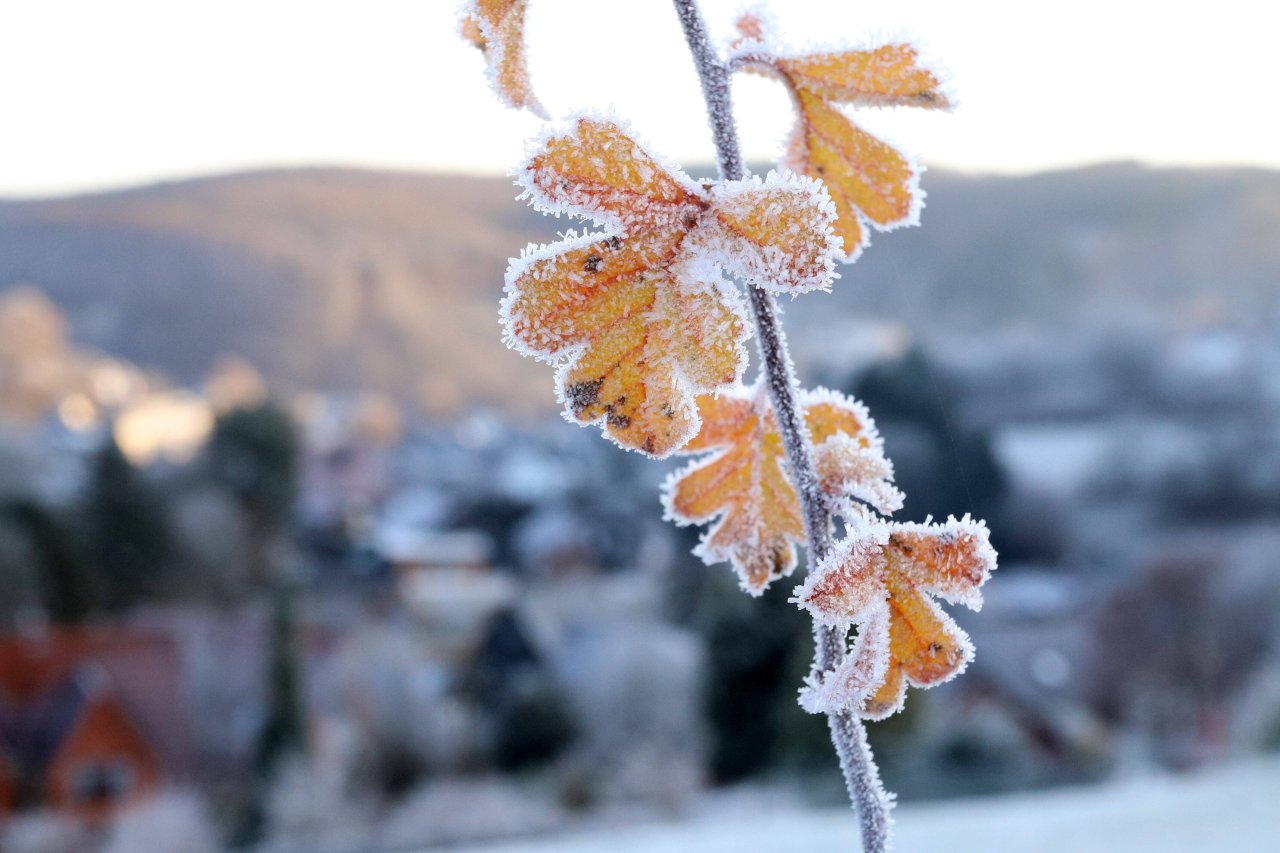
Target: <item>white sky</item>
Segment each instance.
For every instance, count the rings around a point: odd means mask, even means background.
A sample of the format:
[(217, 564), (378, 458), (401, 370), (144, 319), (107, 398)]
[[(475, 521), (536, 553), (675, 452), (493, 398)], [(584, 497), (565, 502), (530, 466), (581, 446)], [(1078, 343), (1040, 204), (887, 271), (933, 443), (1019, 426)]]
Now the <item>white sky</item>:
[[(455, 37), (456, 0), (219, 0), (0, 0), (0, 196), (59, 193), (248, 167), (315, 164), (502, 172), (517, 160), (539, 120), (503, 109), (485, 86), (481, 54)], [(1135, 159), (1154, 164), (1254, 164), (1280, 168), (1280, 120), (1275, 119), (1275, 64), (1270, 62), (1277, 14), (1261, 0), (1220, 0), (1202, 4), (1101, 0), (1054, 3), (994, 0), (772, 0), (775, 16), (797, 44), (912, 32), (950, 71), (961, 109), (950, 114), (873, 111), (863, 123), (905, 144), (930, 166), (1016, 173), (1111, 159)], [(712, 152), (693, 71), (668, 0), (531, 0), (529, 35), (534, 86), (553, 113), (612, 104), (655, 149), (680, 162), (710, 162)], [(789, 124), (786, 100), (778, 83), (740, 76), (734, 87), (748, 157), (772, 160)], [(741, 0), (702, 0), (713, 30), (726, 38)]]

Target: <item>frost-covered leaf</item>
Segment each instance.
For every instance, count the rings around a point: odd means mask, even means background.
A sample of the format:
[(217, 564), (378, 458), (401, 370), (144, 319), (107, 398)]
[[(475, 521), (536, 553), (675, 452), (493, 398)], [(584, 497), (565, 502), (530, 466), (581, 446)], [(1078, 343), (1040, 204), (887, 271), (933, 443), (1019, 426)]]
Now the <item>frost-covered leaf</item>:
[(884, 623), (888, 615), (882, 608), (869, 611), (868, 619), (862, 626), (853, 647), (835, 669), (822, 673), (810, 673), (799, 693), (799, 703), (808, 713), (831, 714), (861, 708), (868, 699), (885, 681), (889, 661), (888, 636)]
[(484, 52), (490, 85), (505, 104), (516, 109), (526, 109), (546, 119), (547, 113), (533, 94), (528, 73), (524, 35), (525, 14), (528, 0), (468, 0), (463, 4), (460, 28), (461, 36)]
[(717, 185), (712, 191), (714, 220), (697, 234), (699, 243), (717, 252), (727, 270), (757, 286), (795, 293), (827, 287), (835, 276), (833, 260), (841, 249), (833, 227), (837, 211), (821, 183), (789, 174), (771, 173), (764, 181), (754, 178)]
[(832, 501), (832, 509), (848, 516), (847, 501), (851, 499), (865, 503), (883, 515), (891, 515), (903, 506), (903, 495), (893, 484), (893, 466), (883, 453), (883, 444), (876, 427), (865, 406), (857, 400), (834, 391), (820, 388), (803, 394), (806, 422), (814, 445), (813, 454), (814, 469), (823, 491)]
[[(741, 299), (722, 277), (726, 269), (773, 288), (794, 291), (825, 286), (834, 273), (832, 257), (838, 246), (830, 232), (835, 210), (817, 183), (801, 177), (778, 175), (703, 187), (646, 151), (619, 124), (607, 118), (579, 116), (563, 131), (546, 134), (516, 176), (527, 197), (540, 211), (589, 218), (609, 230), (529, 249), (508, 268), (502, 317), (510, 346), (560, 365), (557, 390), (570, 418), (583, 423), (602, 422), (605, 433), (622, 445), (657, 457), (672, 453), (697, 432), (700, 421), (693, 397), (739, 380), (745, 364), (744, 340), (749, 332)], [(752, 213), (754, 204), (773, 219), (766, 221)]]
[(664, 494), (668, 515), (682, 525), (720, 519), (705, 533), (695, 553), (709, 564), (728, 560), (739, 575), (742, 587), (757, 596), (775, 579), (789, 574), (796, 566), (795, 544), (803, 540), (804, 531), (796, 494), (783, 468), (783, 446), (766, 396), (759, 386), (740, 393), (698, 398), (698, 406), (703, 424), (700, 433), (684, 448), (688, 452), (720, 450), (718, 455), (686, 467), (667, 482)]
[(895, 148), (859, 128), (831, 103), (804, 90), (794, 93), (798, 120), (790, 138), (784, 161), (790, 168), (823, 180), (831, 193), (839, 216), (837, 230), (843, 242), (847, 260), (853, 260), (870, 240), (865, 222), (883, 230), (915, 221), (918, 201), (918, 171), (915, 165)]
[[(708, 563), (729, 561), (737, 572), (744, 590), (758, 596), (772, 581), (790, 573), (796, 566), (796, 545), (804, 540), (804, 529), (797, 496), (784, 464), (785, 450), (763, 384), (697, 399), (703, 427), (684, 448), (683, 452), (713, 454), (673, 474), (665, 484), (663, 497), (668, 516), (680, 524), (716, 522), (704, 535), (696, 553)], [(851, 442), (866, 454), (878, 454), (881, 449), (872, 424), (861, 406), (837, 393), (821, 390), (802, 393), (800, 401), (812, 441), (820, 449), (830, 442)], [(887, 483), (840, 482), (833, 479), (822, 484), (832, 495), (892, 489)]]
[(946, 108), (950, 106), (949, 100), (940, 90), (941, 82), (934, 71), (920, 65), (915, 47), (905, 43), (891, 43), (867, 50), (853, 50), (818, 53), (779, 59), (779, 65), (795, 86), (826, 100), (858, 106), (914, 106), (928, 108)]
[(732, 46), (738, 48), (745, 44), (752, 44), (762, 50), (775, 28), (772, 18), (764, 8), (756, 7), (741, 12), (736, 20), (735, 25), (738, 35)]
[(820, 623), (845, 629), (856, 621), (864, 649), (883, 649), (887, 653), (884, 682), (855, 710), (866, 718), (880, 719), (900, 710), (907, 686), (928, 687), (947, 680), (962, 671), (974, 654), (967, 636), (931, 597), (978, 609), (982, 602), (980, 588), (996, 565), (996, 554), (989, 544), (986, 526), (967, 517), (936, 525), (881, 522), (863, 524), (837, 546), (797, 590), (795, 600)]
[(832, 508), (847, 517), (851, 515), (848, 499), (863, 502), (883, 515), (891, 515), (902, 507), (904, 498), (900, 490), (893, 485), (894, 467), (885, 456), (878, 441), (872, 442), (865, 436), (834, 435), (813, 450), (814, 468), (825, 493), (833, 500)]
[(735, 381), (740, 376), (747, 328), (738, 294), (717, 278), (703, 279), (673, 264), (679, 239), (646, 233), (628, 238), (593, 235), (534, 250), (513, 264), (508, 274), (508, 294), (503, 306), (510, 343), (561, 365), (556, 386), (567, 415), (582, 423), (604, 422), (605, 431), (619, 444), (661, 457), (682, 446), (699, 427), (692, 395)]
[(550, 132), (520, 172), (519, 179), (536, 207), (544, 212), (589, 218), (602, 226), (630, 232), (640, 229), (688, 230), (711, 204), (706, 190), (683, 175), (675, 167), (663, 163), (637, 143), (617, 122), (583, 115), (573, 123), (571, 133)]
[(921, 63), (915, 47), (897, 42), (866, 50), (843, 50), (791, 55), (772, 45), (767, 22), (757, 14), (747, 14), (737, 21), (740, 35), (733, 60), (735, 65), (784, 81), (793, 98), (797, 119), (783, 162), (786, 167), (824, 182), (838, 211), (837, 233), (843, 240), (846, 260), (853, 260), (868, 241), (867, 225), (884, 231), (916, 222), (921, 199), (918, 183), (919, 168), (900, 151), (856, 126), (836, 105), (950, 107), (950, 101), (942, 91), (939, 75)]

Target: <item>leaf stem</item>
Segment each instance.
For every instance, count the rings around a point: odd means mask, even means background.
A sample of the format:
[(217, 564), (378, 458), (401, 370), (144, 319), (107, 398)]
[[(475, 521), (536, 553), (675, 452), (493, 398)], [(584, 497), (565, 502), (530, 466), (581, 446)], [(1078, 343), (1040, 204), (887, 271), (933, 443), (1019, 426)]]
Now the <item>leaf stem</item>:
[[(758, 345), (770, 397), (801, 506), (811, 567), (831, 552), (832, 540), (830, 512), (814, 470), (810, 439), (797, 403), (797, 382), (774, 296), (761, 288), (748, 286)], [(746, 173), (734, 118), (729, 83), (729, 70), (712, 45), (697, 0), (673, 0), (698, 73), (717, 154), (718, 169), (723, 180), (740, 180)], [(862, 722), (848, 713), (828, 715), (829, 727), (850, 796), (860, 821), (863, 847), (866, 853), (884, 853), (889, 846), (891, 799), (883, 790)], [(842, 660), (847, 650), (846, 632), (815, 625), (815, 671), (828, 672)]]

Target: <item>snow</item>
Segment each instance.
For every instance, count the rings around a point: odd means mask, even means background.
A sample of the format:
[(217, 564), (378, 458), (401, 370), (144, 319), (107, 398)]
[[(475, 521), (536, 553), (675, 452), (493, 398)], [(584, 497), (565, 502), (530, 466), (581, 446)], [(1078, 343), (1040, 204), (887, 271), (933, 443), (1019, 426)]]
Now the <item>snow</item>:
[[(1241, 853), (1262, 853), (1276, 849), (1280, 830), (1280, 809), (1276, 808), (1280, 771), (1280, 757), (1273, 756), (1186, 776), (1140, 778), (1101, 786), (931, 804), (902, 804), (895, 809), (895, 849), (904, 853), (950, 853), (979, 850), (988, 853), (1131, 853), (1135, 851)], [(858, 850), (858, 825), (850, 810), (800, 810), (788, 804), (766, 813), (717, 812), (712, 808), (684, 823), (593, 832), (539, 841), (465, 848), (480, 853), (584, 853), (607, 850), (611, 853), (741, 853), (745, 851), (810, 850)]]

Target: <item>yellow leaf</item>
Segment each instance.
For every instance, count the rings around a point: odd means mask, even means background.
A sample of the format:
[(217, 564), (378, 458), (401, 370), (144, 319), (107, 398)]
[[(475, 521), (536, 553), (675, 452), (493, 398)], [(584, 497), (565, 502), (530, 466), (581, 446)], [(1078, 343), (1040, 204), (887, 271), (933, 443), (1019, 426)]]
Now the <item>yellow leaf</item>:
[(916, 49), (910, 44), (892, 43), (868, 50), (854, 50), (812, 54), (778, 60), (779, 68), (797, 88), (828, 101), (860, 106), (914, 106), (928, 108), (949, 108), (951, 103), (940, 89), (941, 82), (934, 72), (920, 65)]
[[(615, 232), (570, 238), (548, 246), (533, 247), (508, 268), (502, 318), (509, 346), (560, 365), (558, 390), (568, 416), (581, 423), (602, 423), (605, 433), (623, 446), (659, 457), (675, 451), (697, 432), (700, 420), (693, 396), (738, 381), (746, 361), (743, 342), (749, 331), (741, 298), (721, 275), (725, 268), (750, 276), (759, 285), (794, 291), (826, 285), (837, 245), (830, 232), (835, 210), (814, 182), (794, 176), (743, 180), (709, 188), (700, 186), (647, 152), (612, 120), (580, 116), (566, 132), (547, 136), (516, 177), (535, 207), (547, 212), (590, 218)], [(776, 212), (774, 222), (752, 220), (752, 203)]]
[(459, 33), (463, 39), (467, 41), (477, 48), (483, 51), (487, 43), (479, 22), (472, 14), (464, 10), (459, 22)]
[(712, 226), (699, 231), (699, 242), (719, 253), (727, 270), (758, 286), (767, 287), (784, 282), (792, 293), (828, 286), (835, 275), (833, 259), (840, 249), (833, 226), (837, 211), (826, 192), (817, 192), (818, 183), (798, 184), (793, 178), (772, 174), (763, 181), (750, 180), (717, 185), (712, 192), (714, 203)]
[(804, 91), (796, 94), (798, 120), (790, 139), (784, 162), (789, 168), (825, 183), (838, 213), (837, 232), (842, 239), (846, 258), (853, 259), (869, 241), (864, 221), (884, 230), (913, 221), (918, 200), (918, 170), (901, 152), (854, 125), (844, 114), (827, 102)]
[(551, 360), (568, 351), (556, 381), (568, 414), (581, 423), (604, 421), (605, 431), (620, 444), (659, 457), (678, 449), (698, 429), (691, 389), (712, 389), (739, 377), (747, 328), (737, 294), (722, 284), (677, 276), (664, 268), (676, 254), (677, 236), (645, 233), (633, 238), (592, 236), (534, 257), (510, 276), (504, 308), (510, 342)]
[(562, 213), (593, 219), (603, 226), (629, 230), (652, 228), (688, 230), (711, 204), (706, 190), (659, 161), (612, 121), (584, 117), (577, 120), (571, 133), (552, 135), (522, 169), (522, 180), (538, 209), (558, 215)]
[(825, 183), (838, 212), (836, 231), (843, 241), (846, 262), (854, 260), (868, 241), (867, 224), (884, 231), (914, 222), (920, 205), (917, 167), (900, 151), (856, 126), (836, 105), (951, 107), (936, 73), (921, 65), (915, 47), (897, 42), (868, 50), (829, 51), (793, 56), (777, 55), (768, 49), (764, 20), (749, 14), (738, 21), (741, 39), (736, 64), (786, 83), (798, 115), (782, 165)]
[(989, 543), (985, 526), (965, 518), (938, 525), (871, 522), (849, 536), (798, 588), (795, 599), (820, 622), (840, 628), (857, 622), (863, 654), (886, 654), (884, 682), (855, 710), (866, 718), (881, 719), (900, 709), (907, 685), (924, 688), (947, 680), (962, 671), (974, 654), (967, 636), (932, 600), (931, 596), (975, 608), (981, 607), (980, 587), (995, 567), (996, 556)]
[[(681, 524), (714, 522), (696, 551), (707, 563), (729, 561), (739, 575), (743, 588), (757, 596), (774, 580), (790, 573), (796, 565), (795, 545), (803, 541), (804, 531), (797, 496), (786, 468), (784, 446), (762, 384), (697, 399), (703, 429), (683, 448), (683, 453), (713, 453), (674, 474), (664, 486), (664, 501), (668, 516)], [(850, 439), (868, 453), (879, 453), (879, 443), (864, 409), (849, 399), (822, 389), (802, 394), (801, 403), (812, 439), (820, 447), (833, 440)]]
[(686, 446), (686, 453), (720, 449), (722, 453), (680, 471), (664, 490), (669, 515), (679, 523), (698, 523), (720, 518), (704, 536), (696, 552), (708, 563), (728, 560), (739, 574), (742, 587), (757, 596), (775, 579), (789, 574), (796, 566), (795, 544), (803, 540), (804, 530), (795, 492), (783, 468), (783, 445), (761, 386), (753, 390), (698, 399), (704, 430)]
[(533, 94), (528, 73), (524, 37), (524, 28), (527, 0), (470, 0), (464, 5), (460, 28), (461, 36), (484, 52), (491, 86), (505, 104), (518, 109), (527, 109), (545, 119), (548, 114)]

